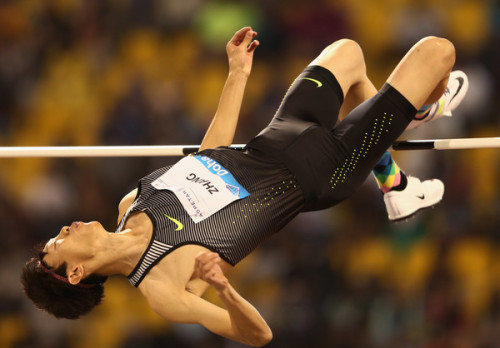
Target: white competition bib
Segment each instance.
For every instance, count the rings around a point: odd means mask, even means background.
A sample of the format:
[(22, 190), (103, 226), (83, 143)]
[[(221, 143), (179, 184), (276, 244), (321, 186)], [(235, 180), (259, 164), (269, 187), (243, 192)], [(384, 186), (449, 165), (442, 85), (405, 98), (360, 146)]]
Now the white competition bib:
[(207, 218), (235, 200), (241, 199), (250, 195), (236, 180), (231, 173), (216, 161), (206, 156), (197, 155), (195, 156), (188, 156), (182, 159), (178, 162), (167, 172), (152, 182), (152, 186), (159, 190), (170, 190), (176, 195), (191, 218), (197, 223)]

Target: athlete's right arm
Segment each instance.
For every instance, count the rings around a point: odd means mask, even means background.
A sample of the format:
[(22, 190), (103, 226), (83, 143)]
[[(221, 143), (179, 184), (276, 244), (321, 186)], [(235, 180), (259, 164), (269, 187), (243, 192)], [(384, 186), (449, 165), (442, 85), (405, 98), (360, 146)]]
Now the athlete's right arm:
[(141, 291), (145, 296), (154, 311), (167, 320), (182, 323), (194, 323), (202, 325), (214, 333), (227, 338), (252, 346), (262, 346), (268, 343), (272, 338), (272, 333), (269, 327), (257, 310), (234, 290), (218, 266), (216, 268), (218, 255), (213, 253), (206, 253), (197, 258), (197, 273), (203, 273), (202, 278), (213, 286), (227, 309), (223, 309), (183, 289), (171, 286), (164, 280), (148, 278), (146, 284), (141, 284)]
[(223, 89), (215, 115), (205, 135), (201, 144), (200, 150), (208, 148), (215, 148), (219, 146), (228, 146), (232, 144), (238, 120), (246, 83), (251, 70), (254, 51), (260, 43), (253, 38), (258, 34), (249, 27), (245, 27), (236, 32), (232, 39), (227, 44), (226, 49), (229, 61), (229, 74)]

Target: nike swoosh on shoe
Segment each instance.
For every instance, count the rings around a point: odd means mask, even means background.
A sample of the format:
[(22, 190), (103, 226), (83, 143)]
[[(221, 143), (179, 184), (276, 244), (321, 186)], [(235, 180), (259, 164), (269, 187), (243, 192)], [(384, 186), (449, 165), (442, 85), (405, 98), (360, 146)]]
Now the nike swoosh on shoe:
[(452, 97), (450, 100), (450, 104), (452, 100), (458, 95), (462, 88), (464, 84), (464, 78), (459, 76), (460, 77), (456, 77), (456, 78), (459, 82), (459, 87), (458, 87), (456, 92)]

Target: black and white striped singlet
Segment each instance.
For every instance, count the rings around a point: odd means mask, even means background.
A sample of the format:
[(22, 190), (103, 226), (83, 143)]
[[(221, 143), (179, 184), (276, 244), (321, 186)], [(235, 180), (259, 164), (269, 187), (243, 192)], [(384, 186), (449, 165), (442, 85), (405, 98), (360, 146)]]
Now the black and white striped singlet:
[[(278, 231), (301, 211), (304, 205), (303, 193), (295, 178), (286, 167), (275, 160), (261, 155), (255, 150), (242, 151), (224, 148), (201, 151), (199, 155), (205, 155), (215, 160), (231, 172), (237, 181), (250, 193), (249, 197), (235, 201), (201, 222), (195, 224), (186, 212), (174, 193), (166, 190), (157, 190), (150, 184), (171, 168), (164, 167), (139, 180), (137, 197), (125, 214), (117, 227), (117, 232), (121, 231), (130, 215), (139, 212), (146, 212), (153, 224), (153, 232), (151, 241), (136, 267), (128, 277), (130, 283), (137, 287), (149, 270), (166, 255), (181, 246), (189, 244), (201, 245), (217, 253), (227, 262), (234, 265), (256, 248), (263, 240)], [(177, 231), (178, 225), (166, 216), (168, 216), (178, 221), (185, 227)]]

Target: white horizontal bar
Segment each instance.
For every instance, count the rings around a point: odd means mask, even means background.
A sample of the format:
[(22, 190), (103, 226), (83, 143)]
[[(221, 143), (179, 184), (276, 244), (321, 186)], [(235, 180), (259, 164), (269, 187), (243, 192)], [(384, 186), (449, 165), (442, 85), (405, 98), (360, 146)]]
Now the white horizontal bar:
[[(183, 156), (197, 151), (200, 145), (166, 145), (164, 146), (57, 146), (33, 147), (29, 146), (23, 147), (0, 147), (0, 158), (54, 157), (148, 157), (171, 156)], [(500, 137), (492, 138), (469, 138), (447, 139), (396, 141), (390, 150), (398, 151), (415, 150), (442, 150), (465, 149), (492, 148), (500, 148)], [(246, 145), (240, 144), (231, 145), (232, 148), (242, 148)]]
[(412, 140), (395, 142), (390, 150), (402, 151), (411, 150), (447, 150), (468, 149), (491, 148), (500, 148), (500, 137), (486, 137), (484, 138), (467, 138), (445, 139), (423, 140)]
[[(43, 157), (145, 157), (168, 156), (183, 156), (189, 153), (195, 152), (199, 147), (199, 145), (168, 145), (166, 146), (74, 146), (18, 147), (0, 147), (0, 158)], [(237, 148), (245, 145), (232, 145)]]
[(489, 148), (495, 148), (500, 147), (500, 136), (495, 138), (474, 138), (452, 139), (446, 139), (436, 140), (434, 143), (434, 148), (438, 150), (455, 149), (466, 149)]

